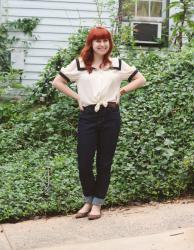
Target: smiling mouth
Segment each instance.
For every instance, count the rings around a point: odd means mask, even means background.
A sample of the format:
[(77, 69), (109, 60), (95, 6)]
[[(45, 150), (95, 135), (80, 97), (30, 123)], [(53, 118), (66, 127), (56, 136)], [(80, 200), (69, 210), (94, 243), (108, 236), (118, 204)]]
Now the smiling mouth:
[(98, 48), (98, 50), (102, 50), (103, 51), (107, 50), (107, 48), (101, 49), (103, 48)]

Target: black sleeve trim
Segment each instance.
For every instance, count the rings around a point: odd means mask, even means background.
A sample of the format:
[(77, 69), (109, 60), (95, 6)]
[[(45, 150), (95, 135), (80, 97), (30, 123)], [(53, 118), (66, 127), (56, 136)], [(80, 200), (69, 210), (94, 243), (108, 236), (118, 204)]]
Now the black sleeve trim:
[(121, 70), (121, 63), (122, 63), (121, 59), (119, 59), (119, 70)]
[(129, 76), (128, 81), (130, 82), (134, 76), (138, 73), (138, 70), (136, 70)]
[(71, 80), (64, 74), (60, 71), (59, 70), (59, 75), (63, 77), (67, 82), (71, 82)]

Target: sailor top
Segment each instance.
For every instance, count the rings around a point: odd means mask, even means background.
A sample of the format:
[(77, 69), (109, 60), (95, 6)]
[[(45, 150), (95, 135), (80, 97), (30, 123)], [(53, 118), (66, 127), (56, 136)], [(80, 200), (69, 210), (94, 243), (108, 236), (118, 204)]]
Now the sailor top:
[(130, 66), (124, 61), (118, 58), (110, 58), (112, 64), (110, 67), (103, 69), (99, 69), (94, 67), (91, 73), (88, 72), (86, 68), (82, 59), (80, 58), (76, 58), (69, 64), (67, 66), (60, 69), (59, 74), (68, 82), (74, 82), (77, 86), (78, 95), (80, 99), (81, 103), (84, 107), (92, 104), (96, 104), (95, 109), (96, 113), (99, 109), (100, 105), (107, 106), (108, 102), (118, 102), (120, 95), (120, 87), (122, 80), (126, 80), (130, 81), (138, 71), (135, 66)]

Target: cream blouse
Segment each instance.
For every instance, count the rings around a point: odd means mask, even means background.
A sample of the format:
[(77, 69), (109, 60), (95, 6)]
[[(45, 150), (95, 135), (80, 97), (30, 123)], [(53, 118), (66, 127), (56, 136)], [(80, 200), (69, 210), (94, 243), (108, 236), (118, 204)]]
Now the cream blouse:
[(75, 58), (68, 66), (60, 68), (59, 74), (68, 82), (73, 82), (77, 85), (77, 89), (79, 97), (81, 102), (84, 107), (92, 104), (96, 104), (95, 109), (96, 113), (99, 109), (100, 105), (107, 106), (108, 102), (119, 102), (120, 94), (120, 86), (122, 80), (126, 80), (130, 81), (138, 71), (135, 66), (130, 66), (122, 60), (118, 58), (110, 58), (112, 63), (111, 67), (104, 69), (98, 69), (94, 67), (92, 72), (90, 74), (86, 69), (83, 60), (80, 58)]

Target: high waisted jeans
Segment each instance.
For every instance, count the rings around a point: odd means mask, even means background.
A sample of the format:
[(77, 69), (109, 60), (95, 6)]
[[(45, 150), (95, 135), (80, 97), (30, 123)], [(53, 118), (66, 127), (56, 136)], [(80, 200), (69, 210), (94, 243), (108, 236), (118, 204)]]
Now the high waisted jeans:
[[(121, 120), (120, 116), (119, 105), (115, 108), (111, 107), (107, 107), (101, 106), (99, 111), (97, 112), (94, 111), (94, 105), (90, 105), (86, 107), (85, 106), (84, 111), (80, 111), (79, 115), (78, 128), (78, 142), (77, 146), (79, 175), (84, 197), (84, 201), (97, 205), (103, 205), (105, 197), (107, 193), (110, 181), (111, 171), (111, 167), (117, 143), (120, 127)], [(95, 154), (96, 152), (96, 179), (93, 172), (93, 165)]]

